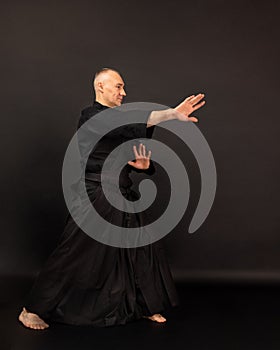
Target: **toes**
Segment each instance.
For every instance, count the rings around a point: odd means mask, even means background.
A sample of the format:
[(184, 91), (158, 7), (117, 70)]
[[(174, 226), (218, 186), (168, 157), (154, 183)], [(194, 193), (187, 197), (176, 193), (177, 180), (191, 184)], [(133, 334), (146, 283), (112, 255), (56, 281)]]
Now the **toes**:
[(162, 323), (166, 322), (166, 318), (164, 317), (160, 314), (155, 314), (151, 316), (143, 316), (143, 317), (151, 320), (158, 323)]
[(166, 320), (161, 314), (157, 314), (153, 316), (153, 319), (157, 322), (162, 323), (166, 321)]
[(23, 324), (25, 327), (36, 330), (41, 330), (45, 329), (49, 327), (49, 325), (45, 323), (33, 323), (28, 322), (25, 320), (20, 319), (20, 320)]

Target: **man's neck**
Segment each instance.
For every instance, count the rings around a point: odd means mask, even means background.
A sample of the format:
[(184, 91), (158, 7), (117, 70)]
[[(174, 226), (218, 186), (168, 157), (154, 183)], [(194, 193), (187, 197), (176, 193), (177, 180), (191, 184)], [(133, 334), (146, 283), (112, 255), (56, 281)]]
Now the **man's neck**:
[(99, 98), (97, 98), (94, 100), (103, 106), (110, 108), (112, 107), (110, 106), (106, 103), (106, 102)]

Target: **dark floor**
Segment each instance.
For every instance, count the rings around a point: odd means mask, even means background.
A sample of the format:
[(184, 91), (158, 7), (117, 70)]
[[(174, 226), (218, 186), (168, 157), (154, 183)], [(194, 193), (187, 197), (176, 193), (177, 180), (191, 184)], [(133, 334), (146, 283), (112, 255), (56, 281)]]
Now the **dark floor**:
[(142, 320), (122, 326), (106, 328), (75, 327), (57, 324), (52, 324), (48, 330), (42, 331), (34, 331), (24, 328), (17, 320), (17, 316), (22, 306), (22, 298), (30, 286), (30, 282), (20, 279), (14, 280), (8, 279), (1, 288), (1, 329), (3, 333), (0, 345), (1, 350), (11, 349), (16, 350), (52, 350), (77, 349), (84, 350), (115, 349), (147, 349), (229, 350), (233, 349), (243, 350), (260, 349), (265, 350), (280, 349), (280, 286), (245, 285), (197, 284), (177, 284), (181, 305), (165, 314), (169, 320), (164, 324), (157, 324), (148, 320)]

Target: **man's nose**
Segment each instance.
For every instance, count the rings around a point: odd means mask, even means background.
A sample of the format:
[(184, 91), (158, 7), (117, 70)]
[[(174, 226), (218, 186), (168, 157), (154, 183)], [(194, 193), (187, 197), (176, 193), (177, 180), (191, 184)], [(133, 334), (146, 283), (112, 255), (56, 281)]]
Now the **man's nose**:
[(122, 96), (126, 96), (126, 93), (124, 89), (122, 89), (121, 94)]

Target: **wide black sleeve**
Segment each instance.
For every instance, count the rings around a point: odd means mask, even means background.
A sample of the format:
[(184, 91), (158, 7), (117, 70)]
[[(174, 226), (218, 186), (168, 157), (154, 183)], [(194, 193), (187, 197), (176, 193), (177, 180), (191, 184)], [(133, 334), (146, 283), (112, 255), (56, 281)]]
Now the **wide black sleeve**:
[(124, 139), (148, 138), (152, 138), (155, 126), (153, 126), (147, 127), (147, 123), (149, 118), (150, 113), (147, 113), (143, 123), (135, 123), (126, 125), (122, 127), (122, 131), (121, 132)]

